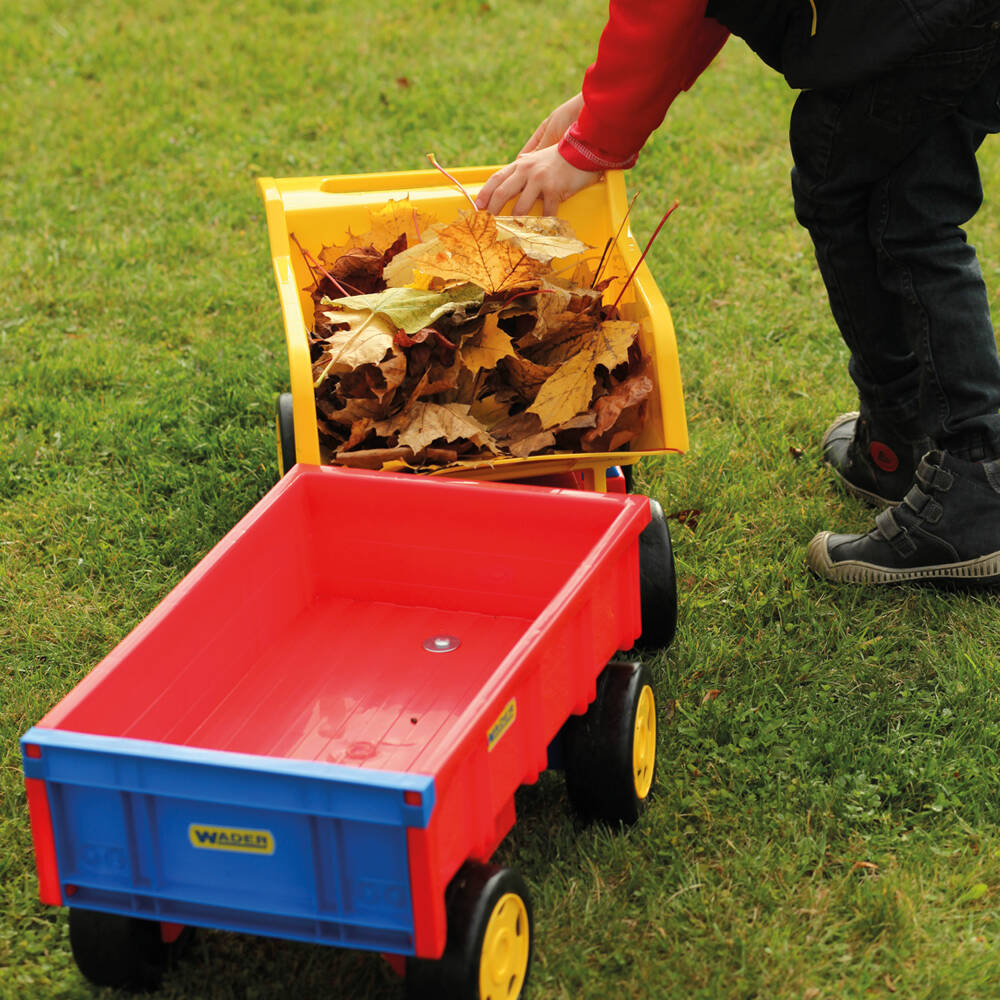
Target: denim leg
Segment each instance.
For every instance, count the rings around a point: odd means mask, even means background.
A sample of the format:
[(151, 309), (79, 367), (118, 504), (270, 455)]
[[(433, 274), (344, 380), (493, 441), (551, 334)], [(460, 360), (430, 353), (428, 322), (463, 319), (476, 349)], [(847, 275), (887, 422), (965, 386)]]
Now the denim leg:
[(851, 92), (803, 91), (793, 109), (790, 133), (794, 162), (792, 181), (797, 219), (810, 233), (835, 322), (850, 352), (849, 373), (857, 386), (862, 410), (880, 425), (907, 441), (928, 436), (921, 424), (921, 368), (899, 314), (899, 300), (882, 286), (871, 231), (871, 215), (879, 210), (874, 202), (872, 176), (878, 176), (881, 164), (870, 165), (860, 158), (844, 161), (843, 132), (851, 127)]
[(978, 49), (932, 53), (907, 77), (908, 68), (877, 85), (826, 92), (803, 92), (796, 103), (791, 122), (791, 142), (795, 166), (792, 177), (797, 218), (811, 233), (834, 317), (851, 353), (850, 369), (862, 403), (874, 421), (909, 441), (925, 435), (957, 454), (972, 459), (1000, 455), (1000, 362), (978, 261), (961, 228), (975, 213), (983, 199), (975, 153), (987, 132), (1000, 131), (1000, 68), (996, 44), (977, 31)]
[(944, 120), (874, 189), (872, 234), (880, 285), (899, 305), (901, 324), (921, 365), (924, 426), (940, 447), (964, 458), (979, 459), (1000, 456), (1000, 367), (986, 289), (975, 250), (967, 243), (962, 226), (977, 213), (983, 198), (976, 155), (985, 133), (958, 113)]

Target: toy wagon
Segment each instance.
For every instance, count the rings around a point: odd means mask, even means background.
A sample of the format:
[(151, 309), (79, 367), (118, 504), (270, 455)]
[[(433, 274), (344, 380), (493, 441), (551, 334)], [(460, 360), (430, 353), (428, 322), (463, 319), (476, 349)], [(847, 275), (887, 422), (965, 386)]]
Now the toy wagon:
[[(372, 211), (390, 201), (406, 201), (444, 222), (469, 208), (464, 195), (437, 170), (416, 171), (258, 180), (258, 188), (265, 204), (273, 269), (280, 298), (290, 373), (291, 392), (280, 394), (276, 408), (277, 459), (280, 473), (296, 464), (318, 464), (321, 460), (307, 321), (312, 309), (308, 287), (314, 279), (300, 248), (314, 253), (352, 232), (365, 232)], [(654, 384), (642, 432), (626, 451), (570, 453), (458, 463), (429, 471), (430, 476), (539, 483), (597, 490), (631, 490), (631, 466), (643, 457), (687, 451), (688, 439), (676, 338), (670, 312), (645, 263), (628, 224), (629, 206), (622, 171), (607, 171), (598, 182), (563, 203), (558, 210), (585, 244), (617, 253), (625, 273), (605, 290), (605, 300), (613, 300), (621, 290), (621, 316), (639, 323), (639, 343), (650, 360)], [(642, 615), (641, 648), (666, 648), (676, 629), (677, 601), (674, 563), (668, 525), (658, 501), (650, 500), (652, 522), (639, 539)], [(451, 176), (473, 197), (494, 171), (493, 166), (454, 169)]]
[[(515, 821), (514, 792), (549, 766), (564, 768), (570, 800), (582, 815), (615, 823), (635, 822), (650, 795), (655, 767), (656, 709), (649, 669), (621, 655), (643, 637), (650, 645), (670, 640), (676, 612), (672, 559), (662, 510), (644, 497), (605, 490), (605, 467), (627, 465), (640, 454), (548, 456), (427, 476), (319, 466), (306, 356), (301, 358), (299, 283), (287, 251), (287, 219), (308, 239), (327, 225), (349, 225), (350, 206), (400, 186), (445, 201), (453, 196), (420, 174), (326, 182), (265, 182), (269, 225), (288, 338), (293, 391), (278, 408), (285, 475), (139, 626), (21, 740), (41, 901), (69, 907), (70, 941), (80, 971), (98, 985), (154, 987), (193, 927), (203, 926), (381, 952), (404, 974), (410, 997), (513, 1000), (523, 993), (532, 947), (532, 905), (522, 878), (489, 860)], [(656, 291), (643, 281), (631, 305), (655, 342), (663, 402), (646, 442), (648, 452), (683, 446), (684, 428), (669, 319)], [(608, 231), (624, 196), (615, 177), (573, 204), (598, 231)], [(577, 479), (582, 471), (589, 490), (536, 485), (555, 474)], [(409, 524), (426, 530), (397, 530), (403, 511)], [(535, 485), (485, 481), (532, 478)], [(642, 562), (654, 580), (640, 587)]]

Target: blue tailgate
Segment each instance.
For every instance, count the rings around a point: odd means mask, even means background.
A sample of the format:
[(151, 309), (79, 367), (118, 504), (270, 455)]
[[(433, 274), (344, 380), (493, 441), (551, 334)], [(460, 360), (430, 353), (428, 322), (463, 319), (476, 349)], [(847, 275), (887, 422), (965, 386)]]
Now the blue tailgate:
[(427, 827), (435, 800), (432, 777), (194, 748), (35, 727), (21, 739), (25, 776), (45, 780), (52, 817), (61, 891), (66, 905), (169, 921), (412, 955), (414, 928), (407, 846), (407, 827)]

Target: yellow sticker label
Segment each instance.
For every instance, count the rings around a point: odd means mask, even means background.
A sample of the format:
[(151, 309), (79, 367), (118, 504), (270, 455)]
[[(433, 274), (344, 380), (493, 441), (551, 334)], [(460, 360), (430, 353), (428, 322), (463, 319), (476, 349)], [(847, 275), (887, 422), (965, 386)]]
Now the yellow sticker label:
[(274, 854), (275, 844), (272, 834), (266, 830), (235, 828), (190, 824), (188, 830), (190, 843), (195, 847), (200, 849), (232, 851), (265, 855)]
[(488, 734), (488, 750), (491, 751), (513, 724), (516, 719), (517, 710), (516, 699), (512, 698), (505, 707), (499, 716), (490, 728)]

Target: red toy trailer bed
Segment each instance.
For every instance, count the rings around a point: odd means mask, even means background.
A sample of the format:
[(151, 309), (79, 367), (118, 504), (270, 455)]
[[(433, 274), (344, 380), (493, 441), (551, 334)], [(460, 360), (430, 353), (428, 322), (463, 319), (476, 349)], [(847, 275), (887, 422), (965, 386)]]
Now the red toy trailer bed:
[(513, 822), (515, 789), (536, 779), (558, 746), (574, 803), (588, 814), (631, 822), (650, 792), (655, 752), (655, 708), (648, 672), (636, 663), (609, 661), (640, 634), (637, 537), (649, 521), (649, 502), (641, 497), (299, 466), (290, 471), (123, 642), (22, 739), (22, 747), (42, 900), (70, 907), (71, 940), (80, 969), (99, 984), (154, 985), (183, 926), (209, 926), (405, 955), (410, 995), (511, 1000), (521, 994), (531, 954), (531, 905), (517, 873), (487, 863)]

